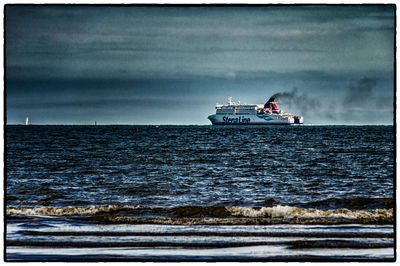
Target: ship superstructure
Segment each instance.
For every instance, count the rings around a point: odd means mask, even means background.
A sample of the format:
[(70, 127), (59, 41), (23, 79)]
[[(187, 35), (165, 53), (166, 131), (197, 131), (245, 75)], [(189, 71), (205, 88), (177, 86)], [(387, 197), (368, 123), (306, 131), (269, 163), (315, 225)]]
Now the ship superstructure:
[(216, 104), (216, 113), (208, 116), (213, 125), (288, 125), (303, 124), (303, 117), (286, 113), (279, 109), (273, 96), (264, 104), (241, 104), (240, 102), (236, 103), (232, 102), (232, 98), (229, 96), (227, 105)]

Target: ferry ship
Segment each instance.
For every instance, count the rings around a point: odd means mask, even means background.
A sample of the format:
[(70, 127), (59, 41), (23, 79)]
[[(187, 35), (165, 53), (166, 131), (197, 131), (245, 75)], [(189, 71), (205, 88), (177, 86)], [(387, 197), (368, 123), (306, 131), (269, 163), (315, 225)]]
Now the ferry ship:
[(264, 104), (240, 104), (240, 101), (237, 103), (232, 102), (232, 98), (228, 97), (228, 104), (226, 105), (216, 104), (216, 113), (208, 116), (208, 118), (213, 125), (296, 125), (303, 124), (303, 117), (286, 113), (279, 109), (275, 101), (275, 97), (273, 96)]

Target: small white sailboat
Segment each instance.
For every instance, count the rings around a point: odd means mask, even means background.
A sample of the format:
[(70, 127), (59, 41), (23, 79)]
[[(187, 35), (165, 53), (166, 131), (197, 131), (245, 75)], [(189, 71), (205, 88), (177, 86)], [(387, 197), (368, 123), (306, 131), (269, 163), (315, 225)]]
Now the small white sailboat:
[(28, 126), (29, 124), (29, 118), (27, 116), (26, 119), (25, 125)]

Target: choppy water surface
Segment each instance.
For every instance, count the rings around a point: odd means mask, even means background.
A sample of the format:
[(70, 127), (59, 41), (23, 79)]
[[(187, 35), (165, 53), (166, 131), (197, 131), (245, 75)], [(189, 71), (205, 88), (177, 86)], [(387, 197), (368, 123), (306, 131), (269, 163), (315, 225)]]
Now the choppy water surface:
[[(286, 127), (136, 126), (7, 126), (6, 143), (7, 256), (9, 260), (237, 260), (266, 260), (393, 259), (393, 205), (394, 141), (393, 126)], [(300, 226), (305, 230), (298, 234), (292, 234)], [(349, 232), (347, 228), (355, 228), (357, 232)], [(275, 230), (282, 228), (279, 234)]]

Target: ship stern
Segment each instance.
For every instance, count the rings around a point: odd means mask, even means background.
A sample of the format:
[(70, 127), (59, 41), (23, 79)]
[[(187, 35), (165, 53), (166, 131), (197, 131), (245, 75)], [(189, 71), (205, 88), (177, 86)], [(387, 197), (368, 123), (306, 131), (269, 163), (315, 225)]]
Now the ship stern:
[(303, 117), (301, 116), (294, 116), (294, 124), (303, 124)]

